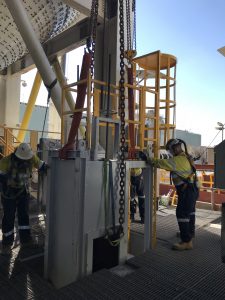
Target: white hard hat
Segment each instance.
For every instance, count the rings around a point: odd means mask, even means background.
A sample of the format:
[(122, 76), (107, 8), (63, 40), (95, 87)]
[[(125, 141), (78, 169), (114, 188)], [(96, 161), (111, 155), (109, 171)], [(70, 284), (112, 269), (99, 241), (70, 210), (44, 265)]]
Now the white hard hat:
[(16, 157), (18, 157), (20, 159), (24, 160), (28, 160), (32, 158), (34, 154), (30, 146), (26, 143), (21, 143), (18, 147), (15, 152)]

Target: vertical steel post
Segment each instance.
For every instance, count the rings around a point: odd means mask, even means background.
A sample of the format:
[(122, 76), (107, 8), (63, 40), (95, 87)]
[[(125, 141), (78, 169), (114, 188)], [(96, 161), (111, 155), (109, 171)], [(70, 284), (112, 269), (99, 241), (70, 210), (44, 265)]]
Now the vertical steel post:
[(26, 129), (28, 128), (29, 124), (32, 114), (35, 104), (41, 84), (42, 80), (40, 75), (39, 72), (37, 72), (35, 77), (33, 85), (29, 98), (26, 109), (24, 113), (23, 119), (21, 123), (20, 129), (18, 134), (17, 139), (21, 142), (23, 142), (26, 134)]

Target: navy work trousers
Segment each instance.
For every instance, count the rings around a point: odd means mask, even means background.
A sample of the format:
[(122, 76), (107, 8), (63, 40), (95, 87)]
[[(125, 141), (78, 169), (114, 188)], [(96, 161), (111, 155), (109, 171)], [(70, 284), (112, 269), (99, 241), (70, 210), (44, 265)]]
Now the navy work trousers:
[(137, 204), (135, 198), (136, 194), (138, 197), (138, 202), (139, 212), (141, 219), (144, 219), (144, 210), (145, 202), (144, 185), (144, 181), (142, 173), (141, 175), (137, 176), (131, 176), (131, 182), (130, 195), (131, 199), (130, 204), (130, 212), (131, 218), (133, 218), (135, 213), (136, 213), (136, 208)]
[(195, 234), (195, 211), (196, 201), (199, 195), (199, 191), (195, 184), (190, 183), (186, 183), (179, 186), (176, 186), (176, 188), (178, 196), (178, 201), (176, 211), (176, 215), (180, 231), (180, 235), (182, 242), (189, 242)]
[[(2, 196), (3, 213), (4, 213), (2, 221), (2, 229), (3, 237), (2, 244), (12, 244), (14, 240), (14, 229), (15, 215), (17, 210), (18, 222), (18, 226), (20, 241), (22, 243), (27, 243), (30, 239), (29, 213), (29, 195), (25, 190), (16, 197), (15, 196), (17, 192), (14, 190), (12, 190), (7, 193), (7, 197)], [(11, 194), (11, 199), (10, 197)]]

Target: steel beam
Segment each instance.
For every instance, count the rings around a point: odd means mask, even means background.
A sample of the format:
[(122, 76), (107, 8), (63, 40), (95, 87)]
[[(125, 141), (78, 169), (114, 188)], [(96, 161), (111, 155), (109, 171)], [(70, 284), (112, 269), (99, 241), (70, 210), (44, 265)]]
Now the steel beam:
[[(90, 16), (91, 10), (92, 0), (63, 0), (64, 3), (70, 6), (81, 13), (87, 16)], [(102, 19), (104, 18), (104, 11), (103, 6), (104, 2), (103, 0), (99, 0), (99, 18)]]
[[(50, 60), (56, 56), (62, 55), (76, 48), (85, 43), (86, 39), (89, 34), (89, 18), (85, 18), (78, 23), (64, 31), (55, 37), (43, 44), (43, 48), (45, 53)], [(12, 74), (20, 72), (26, 72), (30, 69), (34, 67), (34, 62), (30, 54), (27, 54), (16, 62), (11, 65)]]
[(35, 78), (31, 92), (29, 98), (26, 109), (24, 113), (23, 119), (21, 123), (20, 129), (17, 138), (20, 142), (23, 142), (26, 135), (26, 130), (28, 129), (30, 120), (32, 115), (32, 114), (35, 104), (41, 84), (42, 80), (40, 75), (39, 72), (37, 72)]

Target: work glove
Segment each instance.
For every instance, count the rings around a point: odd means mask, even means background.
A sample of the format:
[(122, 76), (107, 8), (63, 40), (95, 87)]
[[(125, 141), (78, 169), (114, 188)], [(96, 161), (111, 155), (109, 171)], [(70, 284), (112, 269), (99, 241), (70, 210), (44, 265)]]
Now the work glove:
[(46, 163), (44, 162), (39, 170), (39, 172), (45, 173), (46, 174), (48, 169), (51, 167)]
[(138, 154), (140, 159), (147, 162), (148, 161), (148, 157), (147, 156), (143, 151), (139, 151)]

